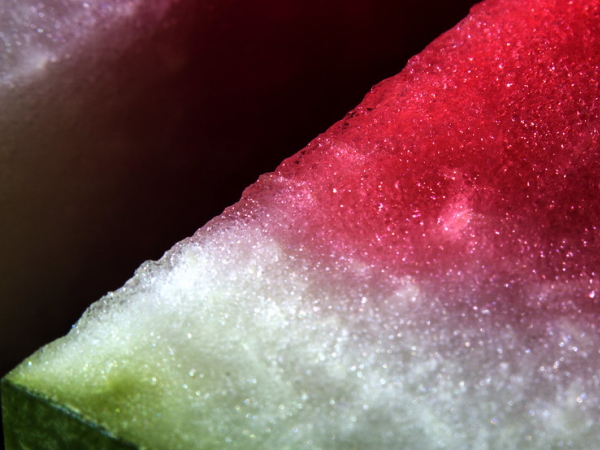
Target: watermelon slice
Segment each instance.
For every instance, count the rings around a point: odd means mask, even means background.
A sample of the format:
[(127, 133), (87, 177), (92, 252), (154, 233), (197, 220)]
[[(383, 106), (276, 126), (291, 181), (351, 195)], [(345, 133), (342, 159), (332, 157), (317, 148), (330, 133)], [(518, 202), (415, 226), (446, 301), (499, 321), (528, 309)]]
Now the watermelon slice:
[(52, 1), (3, 0), (0, 11), (0, 202), (4, 213), (0, 222), (0, 274), (0, 372), (2, 376), (42, 345), (65, 333), (92, 301), (125, 282), (142, 260), (159, 258), (165, 250), (238, 200), (243, 189), (356, 105), (370, 84), (396, 72), (407, 58), (466, 14), (474, 0), (428, 0), (416, 3), (381, 0), (313, 0), (283, 3), (279, 0), (249, 0), (241, 7), (238, 0), (130, 0)]
[(276, 449), (417, 449), (596, 448), (600, 443), (600, 363), (598, 254), (600, 93), (600, 4), (594, 1), (490, 0), (474, 8), (470, 16), (415, 57), (400, 74), (376, 86), (359, 106), (303, 150), (246, 190), (241, 201), (169, 251), (159, 262), (146, 262), (124, 287), (93, 304), (68, 335), (36, 352), (2, 381), (8, 450), (52, 445), (56, 448), (207, 449), (211, 448)]

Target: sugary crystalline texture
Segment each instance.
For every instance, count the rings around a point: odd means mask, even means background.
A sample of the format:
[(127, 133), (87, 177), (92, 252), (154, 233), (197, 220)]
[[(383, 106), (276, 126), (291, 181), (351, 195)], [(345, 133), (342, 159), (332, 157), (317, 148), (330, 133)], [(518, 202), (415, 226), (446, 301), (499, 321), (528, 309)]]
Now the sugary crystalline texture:
[(336, 449), (422, 449), (597, 448), (600, 444), (600, 353), (599, 321), (600, 219), (600, 3), (588, 0), (488, 0), (456, 27), (435, 41), (397, 76), (381, 83), (348, 116), (246, 191), (241, 201), (154, 263), (145, 263), (124, 287), (95, 303), (68, 335), (37, 353), (10, 374), (9, 380), (62, 405), (141, 448)]

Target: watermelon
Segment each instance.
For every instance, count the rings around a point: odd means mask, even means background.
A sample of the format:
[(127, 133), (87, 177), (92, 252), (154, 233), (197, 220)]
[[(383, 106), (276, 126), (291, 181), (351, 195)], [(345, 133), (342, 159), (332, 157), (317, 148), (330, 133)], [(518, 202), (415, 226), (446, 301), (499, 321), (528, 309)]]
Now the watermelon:
[(598, 217), (599, 213), (600, 3), (583, 0), (488, 0), (408, 63), (400, 74), (379, 84), (343, 119), (245, 191), (240, 201), (166, 253), (160, 261), (143, 263), (129, 283), (93, 304), (68, 334), (28, 358), (2, 381), (8, 450), (40, 447), (49, 441), (57, 448), (209, 449), (214, 448), (273, 449), (417, 449), (596, 448), (600, 442), (600, 405), (598, 316), (600, 311)]
[(0, 373), (1, 377), (40, 346), (64, 334), (93, 300), (123, 284), (144, 259), (158, 259), (173, 243), (183, 239), (235, 201), (245, 187), (309, 141), (358, 102), (373, 83), (398, 71), (409, 57), (423, 48), (432, 38), (465, 16), (473, 0), (427, 0), (417, 4), (384, 0), (313, 0), (283, 3), (278, 0), (248, 0), (241, 8), (236, 0), (168, 0), (18, 1), (6, 1), (0, 7), (0, 199), (3, 215), (0, 221), (0, 244), (4, 257), (0, 259)]

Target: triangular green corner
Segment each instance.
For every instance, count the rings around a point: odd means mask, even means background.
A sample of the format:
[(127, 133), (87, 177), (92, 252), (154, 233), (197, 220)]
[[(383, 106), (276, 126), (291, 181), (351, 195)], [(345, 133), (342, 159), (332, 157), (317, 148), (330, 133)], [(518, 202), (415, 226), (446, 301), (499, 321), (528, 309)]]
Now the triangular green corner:
[(2, 413), (5, 438), (5, 450), (140, 450), (137, 446), (110, 436), (105, 430), (97, 425), (87, 422), (76, 414), (63, 408), (32, 392), (21, 386), (16, 385), (5, 378), (1, 383)]

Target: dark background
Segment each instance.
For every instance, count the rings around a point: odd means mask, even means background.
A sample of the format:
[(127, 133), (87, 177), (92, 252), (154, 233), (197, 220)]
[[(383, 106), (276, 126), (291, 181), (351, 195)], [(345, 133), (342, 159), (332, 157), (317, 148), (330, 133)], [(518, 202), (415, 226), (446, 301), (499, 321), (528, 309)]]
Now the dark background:
[(101, 38), (77, 57), (49, 68), (45, 76), (25, 87), (31, 94), (25, 102), (19, 89), (4, 99), (3, 109), (9, 113), (0, 120), (0, 211), (0, 377), (45, 343), (65, 334), (90, 303), (124, 283), (143, 260), (160, 258), (163, 252), (240, 198), (242, 190), (262, 173), (273, 170), (283, 158), (294, 154), (360, 102), (372, 85), (400, 71), (411, 56), (467, 15), (473, 0), (307, 0), (299, 3), (276, 0), (218, 1), (186, 0), (179, 3), (160, 26), (121, 48), (109, 47)]

